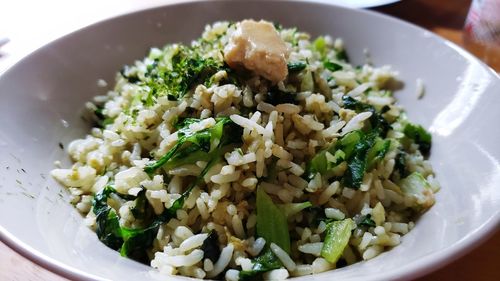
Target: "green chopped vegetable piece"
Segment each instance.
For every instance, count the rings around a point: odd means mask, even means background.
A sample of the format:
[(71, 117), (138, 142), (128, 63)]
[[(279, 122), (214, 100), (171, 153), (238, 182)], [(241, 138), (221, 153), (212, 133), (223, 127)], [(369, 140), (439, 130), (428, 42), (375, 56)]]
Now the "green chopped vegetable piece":
[(213, 156), (209, 154), (218, 148), (222, 142), (223, 145), (241, 141), (241, 129), (232, 122), (229, 117), (216, 118), (216, 123), (213, 127), (194, 132), (190, 129), (190, 125), (197, 122), (201, 122), (200, 119), (187, 118), (178, 127), (178, 141), (165, 155), (155, 162), (147, 165), (144, 169), (148, 174), (152, 174), (157, 169), (167, 164), (167, 168), (170, 168), (187, 164), (194, 163), (199, 160), (208, 161)]
[(324, 67), (329, 70), (333, 72), (343, 69), (343, 67), (341, 65), (334, 62), (328, 61), (324, 61), (323, 64)]
[(357, 143), (362, 140), (363, 136), (364, 138), (364, 133), (361, 131), (357, 130), (351, 132), (347, 134), (340, 140), (340, 144), (345, 154), (345, 158), (350, 158), (355, 148)]
[(375, 164), (384, 158), (390, 147), (391, 141), (389, 140), (382, 140), (381, 138), (377, 138), (374, 145), (373, 146), (368, 152), (367, 159), (367, 170), (368, 170), (372, 169)]
[(425, 154), (429, 152), (430, 151), (432, 138), (431, 134), (426, 131), (422, 126), (414, 124), (409, 123), (405, 126), (404, 130), (404, 134), (409, 138), (412, 139), (416, 142), (415, 143), (419, 145), (419, 149)]
[(268, 93), (266, 97), (266, 102), (271, 104), (274, 105), (282, 104), (286, 103), (297, 104), (297, 102), (295, 99), (296, 97), (296, 93), (283, 92), (276, 87), (272, 87)]
[(209, 259), (214, 263), (219, 259), (221, 251), (219, 247), (218, 235), (216, 231), (212, 229), (209, 233), (208, 237), (204, 240), (202, 244), (201, 249), (204, 253), (204, 258), (208, 258)]
[(211, 58), (203, 58), (197, 48), (181, 45), (176, 48), (172, 47), (165, 52), (163, 60), (168, 62), (166, 66), (161, 66), (157, 63), (148, 66), (148, 70), (144, 84), (148, 86), (150, 90), (145, 100), (146, 105), (150, 105), (154, 104), (154, 99), (159, 96), (166, 95), (172, 100), (181, 100), (187, 92), (196, 84), (202, 83), (209, 78), (219, 70), (224, 68), (223, 63)]
[(406, 165), (406, 154), (404, 151), (400, 151), (397, 155), (395, 159), (395, 165), (394, 169), (399, 172), (400, 179), (401, 178), (403, 178), (407, 176), (408, 175), (408, 171)]
[(102, 191), (96, 194), (93, 200), (93, 211), (96, 216), (96, 233), (100, 241), (109, 247), (115, 250), (119, 249), (123, 242), (121, 235), (119, 221), (115, 210), (107, 205), (107, 200), (110, 194), (115, 192), (114, 188), (110, 186), (106, 186)]
[(355, 220), (356, 224), (359, 226), (372, 227), (376, 227), (376, 223), (375, 222), (371, 217), (372, 217), (371, 214), (369, 214), (361, 216)]
[(299, 62), (289, 62), (287, 65), (288, 71), (291, 72), (298, 72), (304, 70), (307, 66), (307, 64), (303, 62), (297, 61)]
[(355, 189), (359, 188), (363, 180), (364, 175), (367, 169), (367, 162), (368, 150), (373, 146), (375, 139), (377, 135), (377, 132), (372, 132), (367, 134), (355, 145), (353, 153), (353, 157), (349, 160), (348, 165), (348, 169), (344, 177), (344, 184)]
[(391, 128), (391, 126), (382, 115), (382, 113), (377, 111), (373, 106), (363, 103), (349, 96), (343, 96), (342, 101), (343, 99), (344, 107), (346, 108), (354, 110), (358, 113), (367, 111), (372, 112), (372, 115), (369, 119), (372, 130), (378, 130), (381, 136), (385, 137), (387, 133)]
[(262, 187), (257, 187), (256, 205), (257, 219), (256, 228), (256, 232), (259, 237), (263, 237), (267, 243), (274, 243), (290, 254), (290, 239), (288, 229), (287, 219), (281, 211), (273, 202), (270, 196), (266, 193)]
[(279, 204), (277, 205), (278, 207), (281, 211), (287, 218), (296, 214), (307, 208), (312, 207), (312, 203), (307, 201), (306, 202), (298, 203), (291, 203)]
[(313, 45), (314, 49), (320, 53), (323, 57), (326, 53), (327, 49), (326, 41), (324, 37), (320, 36), (313, 42)]
[(348, 244), (351, 234), (353, 227), (354, 222), (350, 219), (344, 219), (346, 220), (332, 222), (327, 225), (326, 234), (321, 252), (321, 256), (326, 259), (329, 263), (335, 264), (341, 256), (345, 248)]
[[(154, 164), (146, 167), (145, 171), (150, 173), (171, 160), (176, 160), (180, 163), (186, 163), (187, 159), (195, 161), (190, 152), (207, 160), (207, 164), (200, 174), (187, 188), (180, 197), (174, 202), (170, 208), (166, 209), (159, 215), (152, 217), (152, 210), (147, 210), (146, 206), (151, 209), (142, 196), (140, 192), (135, 200), (135, 205), (131, 212), (136, 218), (151, 221), (142, 228), (132, 228), (120, 227), (118, 217), (113, 209), (107, 205), (107, 200), (110, 194), (116, 192), (110, 185), (94, 196), (93, 210), (96, 215), (97, 233), (99, 239), (109, 247), (120, 251), (121, 255), (129, 257), (139, 261), (148, 262), (147, 251), (151, 246), (157, 234), (159, 227), (164, 223), (175, 217), (177, 210), (182, 208), (186, 199), (190, 194), (193, 188), (201, 181), (208, 171), (222, 156), (225, 151), (223, 146), (241, 141), (241, 132), (229, 118), (216, 118), (216, 125), (211, 128), (196, 132), (189, 131), (189, 125), (200, 121), (195, 119), (184, 120), (178, 129), (179, 141), (167, 154)], [(127, 196), (127, 200), (133, 200)]]
[[(343, 161), (349, 158), (354, 150), (356, 145), (364, 135), (364, 133), (360, 131), (354, 131), (347, 134), (335, 144), (326, 149), (319, 152), (309, 161), (306, 168), (307, 172), (306, 174), (308, 179), (312, 179), (316, 173), (325, 174), (333, 169), (337, 166)], [(333, 155), (333, 158), (335, 158), (335, 162), (328, 161), (327, 156), (327, 152)]]
[(274, 253), (268, 248), (264, 250), (259, 256), (253, 260), (253, 266), (251, 270), (245, 271), (241, 271), (239, 274), (239, 281), (246, 281), (255, 279), (258, 280), (262, 280), (262, 278), (257, 278), (260, 274), (274, 269), (278, 269), (282, 267), (281, 263)]
[(343, 61), (348, 62), (349, 60), (348, 54), (347, 53), (345, 49), (341, 49), (343, 50), (338, 50), (336, 56), (337, 59)]
[(399, 182), (402, 192), (407, 195), (415, 198), (412, 207), (418, 211), (423, 211), (429, 208), (435, 203), (434, 194), (430, 185), (427, 181), (419, 172), (414, 172)]

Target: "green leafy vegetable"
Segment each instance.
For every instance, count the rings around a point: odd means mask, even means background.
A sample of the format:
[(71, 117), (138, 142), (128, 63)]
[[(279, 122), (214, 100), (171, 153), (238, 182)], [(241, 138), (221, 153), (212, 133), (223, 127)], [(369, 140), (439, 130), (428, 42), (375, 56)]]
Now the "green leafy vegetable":
[(328, 61), (324, 61), (323, 64), (324, 67), (329, 70), (333, 72), (340, 70), (343, 68), (342, 66), (334, 62)]
[(411, 207), (418, 211), (422, 211), (427, 209), (433, 205), (435, 201), (434, 194), (430, 185), (427, 181), (419, 172), (414, 172), (399, 182), (399, 186), (400, 186), (403, 193), (414, 198), (415, 199), (412, 203)]
[(197, 154), (204, 157), (196, 160), (207, 159), (207, 164), (199, 175), (173, 204), (170, 208), (164, 210), (162, 214), (153, 217), (151, 208), (147, 203), (143, 192), (139, 193), (135, 201), (135, 206), (130, 210), (135, 218), (151, 222), (142, 228), (132, 228), (120, 227), (118, 218), (115, 211), (106, 204), (109, 194), (117, 192), (111, 187), (106, 187), (94, 197), (93, 208), (96, 218), (97, 228), (96, 232), (100, 240), (108, 246), (116, 250), (120, 250), (121, 255), (129, 257), (139, 261), (147, 261), (147, 251), (151, 246), (161, 225), (176, 216), (176, 212), (183, 207), (185, 201), (194, 187), (201, 181), (208, 171), (220, 158), (224, 151), (222, 147), (230, 143), (241, 141), (241, 132), (229, 118), (225, 117), (216, 119), (216, 125), (210, 128), (196, 132), (189, 131), (189, 125), (201, 121), (196, 119), (186, 119), (178, 126), (179, 142), (157, 162), (145, 168), (147, 172), (151, 173), (172, 159), (181, 162), (187, 158), (177, 157), (177, 153), (182, 156), (191, 157), (189, 153)]
[[(365, 173), (369, 166), (385, 154), (387, 150), (385, 142), (378, 148), (371, 150), (378, 135), (376, 130), (366, 134), (358, 130), (347, 134), (334, 145), (327, 149), (320, 152), (314, 157), (310, 161), (307, 166), (307, 175), (310, 180), (317, 173), (325, 174), (343, 161), (347, 161), (348, 169), (344, 176), (344, 184), (353, 188), (359, 188)], [(371, 162), (368, 163), (367, 157)]]
[(256, 228), (256, 232), (259, 237), (263, 237), (267, 243), (275, 243), (285, 251), (290, 254), (290, 240), (287, 221), (286, 217), (281, 211), (273, 202), (270, 196), (266, 193), (262, 187), (257, 187), (256, 205), (257, 219)]
[(383, 140), (380, 138), (376, 138), (375, 143), (372, 148), (368, 151), (367, 160), (367, 167), (369, 171), (376, 163), (384, 158), (390, 147), (391, 141), (389, 140)]
[(349, 96), (343, 96), (342, 101), (343, 99), (344, 107), (346, 108), (354, 110), (359, 113), (366, 111), (372, 112), (372, 115), (369, 120), (373, 130), (378, 130), (381, 136), (385, 137), (388, 131), (391, 127), (389, 123), (384, 118), (381, 113), (377, 112), (373, 106), (360, 102)]
[(220, 255), (221, 251), (218, 245), (219, 245), (218, 239), (218, 235), (216, 231), (212, 230), (213, 231), (210, 231), (208, 236), (204, 241), (201, 247), (201, 251), (202, 249), (204, 253), (204, 258), (207, 258), (211, 260), (211, 261), (215, 263), (218, 259)]
[[(253, 260), (253, 265), (252, 270), (246, 271), (241, 271), (239, 274), (239, 281), (246, 281), (254, 279), (260, 274), (271, 270), (280, 268), (282, 265), (281, 263), (274, 253), (267, 247), (259, 256)], [(256, 280), (261, 280), (260, 278)]]
[[(317, 153), (308, 163), (306, 169), (306, 174), (308, 179), (312, 179), (315, 175), (317, 173), (324, 175), (333, 169), (343, 161), (349, 159), (356, 145), (363, 137), (364, 133), (360, 131), (354, 131), (347, 134), (341, 139), (333, 145), (328, 148)], [(330, 155), (326, 154), (329, 153)]]
[(372, 227), (376, 227), (376, 224), (371, 217), (371, 214), (367, 214), (369, 215), (364, 215), (360, 216), (354, 220), (358, 226)]
[(360, 187), (365, 173), (367, 169), (367, 163), (368, 151), (373, 145), (377, 136), (377, 132), (372, 132), (363, 136), (363, 137), (356, 145), (353, 152), (353, 156), (348, 163), (348, 169), (343, 179), (345, 185), (356, 189)]
[(229, 117), (216, 118), (216, 123), (213, 127), (194, 132), (190, 129), (190, 125), (201, 120), (192, 118), (186, 119), (180, 124), (177, 132), (178, 136), (178, 141), (165, 155), (155, 162), (147, 165), (144, 169), (148, 174), (152, 174), (157, 169), (168, 163), (169, 168), (195, 162), (200, 160), (207, 161), (213, 158), (215, 150), (219, 151), (222, 146), (231, 143), (241, 141), (241, 127), (237, 126), (231, 121)]
[(338, 50), (336, 56), (337, 59), (342, 61), (349, 62), (349, 58), (347, 53), (345, 49), (341, 49), (343, 50)]
[(351, 234), (353, 227), (354, 222), (350, 219), (344, 219), (346, 220), (332, 222), (327, 225), (326, 234), (323, 246), (321, 250), (321, 256), (326, 259), (329, 263), (335, 264), (341, 256), (345, 248), (348, 244)]
[(210, 58), (203, 58), (200, 53), (196, 48), (181, 45), (176, 48), (169, 49), (169, 54), (171, 57), (171, 64), (167, 67), (154, 64), (148, 67), (147, 78), (145, 83), (150, 89), (145, 102), (150, 105), (154, 102), (154, 98), (158, 96), (167, 95), (172, 100), (179, 100), (196, 84), (202, 83), (218, 71), (223, 68), (223, 63)]
[(109, 247), (117, 251), (121, 246), (123, 242), (120, 231), (119, 220), (116, 213), (114, 209), (113, 209), (107, 205), (107, 200), (110, 194), (115, 192), (114, 188), (110, 186), (106, 186), (102, 191), (96, 194), (93, 200), (93, 211), (96, 216), (96, 233), (100, 241)]
[(325, 38), (321, 36), (319, 36), (313, 43), (313, 45), (314, 49), (320, 53), (323, 57), (325, 55), (327, 50), (327, 46)]
[(139, 193), (134, 201), (134, 205), (130, 210), (135, 219), (142, 220), (149, 218), (153, 215), (152, 213), (152, 209), (148, 207), (148, 203), (147, 199), (145, 195), (146, 191), (144, 189), (139, 192)]
[(298, 203), (291, 203), (279, 204), (277, 205), (278, 207), (281, 211), (287, 218), (296, 214), (307, 208), (312, 207), (312, 203), (307, 201), (306, 202)]
[(414, 124), (409, 123), (405, 126), (404, 130), (404, 134), (409, 138), (414, 139), (415, 143), (419, 145), (419, 149), (425, 154), (429, 152), (430, 151), (432, 138), (431, 134), (426, 131), (422, 126)]
[(394, 169), (399, 172), (400, 179), (401, 178), (403, 178), (407, 176), (408, 175), (408, 171), (406, 165), (406, 153), (403, 151), (401, 151), (396, 155), (395, 160), (395, 165)]
[(284, 92), (275, 87), (274, 87), (272, 88), (271, 88), (266, 97), (266, 102), (275, 105), (287, 103), (293, 104), (297, 104), (297, 101), (295, 100), (296, 96), (296, 93), (290, 93)]
[(298, 61), (296, 62), (289, 62), (287, 65), (288, 71), (291, 72), (298, 72), (304, 70), (307, 66), (307, 64), (303, 62)]

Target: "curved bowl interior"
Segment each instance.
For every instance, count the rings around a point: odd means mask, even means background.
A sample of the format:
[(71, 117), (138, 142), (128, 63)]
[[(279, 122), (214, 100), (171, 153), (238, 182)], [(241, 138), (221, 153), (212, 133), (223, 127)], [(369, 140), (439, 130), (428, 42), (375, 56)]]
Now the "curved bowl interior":
[[(76, 32), (43, 47), (20, 62), (0, 77), (0, 237), (11, 246), (40, 263), (71, 278), (103, 278), (117, 280), (142, 280), (159, 278), (150, 267), (123, 258), (99, 242), (94, 233), (83, 225), (82, 218), (67, 201), (67, 193), (47, 175), (57, 159), (66, 167), (71, 163), (59, 145), (86, 134), (90, 126), (80, 118), (84, 103), (97, 94), (104, 94), (106, 90), (97, 86), (96, 81), (102, 78), (112, 85), (116, 71), (123, 66), (143, 57), (151, 46), (163, 46), (167, 42), (187, 42), (199, 36), (206, 24), (220, 20), (239, 20), (245, 18), (265, 19), (279, 22), (286, 26), (295, 26), (314, 35), (327, 34), (344, 39), (352, 62), (357, 65), (365, 61), (364, 49), (368, 48), (375, 65), (390, 64), (398, 71), (405, 86), (395, 94), (412, 119), (430, 129), (434, 136), (431, 160), (442, 186), (436, 205), (420, 218), (414, 229), (404, 237), (402, 245), (372, 260), (330, 272), (301, 278), (301, 280), (385, 280), (414, 277), (450, 260), (498, 226), (500, 205), (500, 156), (498, 123), (500, 112), (495, 107), (500, 104), (500, 84), (498, 76), (463, 50), (417, 27), (371, 12), (345, 9), (309, 1), (219, 1), (215, 2), (194, 2), (156, 8), (111, 19)], [(426, 92), (424, 99), (416, 99), (416, 78), (425, 80)]]

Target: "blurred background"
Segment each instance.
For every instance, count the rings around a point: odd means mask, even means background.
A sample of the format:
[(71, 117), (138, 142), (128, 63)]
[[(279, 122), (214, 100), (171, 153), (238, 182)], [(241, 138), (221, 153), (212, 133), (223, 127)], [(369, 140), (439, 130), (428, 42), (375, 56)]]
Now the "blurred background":
[[(139, 9), (143, 9), (181, 1), (177, 0), (96, 0), (76, 1), (54, 0), (37, 1), (33, 0), (7, 0), (0, 3), (0, 73), (31, 52), (49, 42), (71, 32), (101, 20)], [(358, 0), (331, 0), (328, 2), (359, 8), (365, 8), (396, 17), (427, 29), (452, 42), (470, 51), (498, 72), (500, 68), (500, 0)], [(493, 281), (500, 280), (500, 231), (472, 252), (443, 268), (418, 280), (464, 280)], [(66, 280), (39, 267), (16, 253), (0, 242), (0, 280)]]

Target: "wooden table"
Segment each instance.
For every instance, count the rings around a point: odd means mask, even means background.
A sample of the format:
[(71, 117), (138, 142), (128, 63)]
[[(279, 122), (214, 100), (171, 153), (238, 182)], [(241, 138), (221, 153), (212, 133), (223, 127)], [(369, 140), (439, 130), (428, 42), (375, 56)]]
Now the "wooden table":
[[(405, 0), (392, 5), (376, 8), (374, 10), (403, 19), (416, 24), (434, 32), (447, 39), (459, 45), (463, 45), (461, 31), (471, 0)], [(466, 280), (485, 281), (493, 281), (500, 280), (500, 234), (498, 230), (496, 234), (473, 251), (443, 268), (419, 279), (419, 281), (448, 281)], [(21, 256), (0, 242), (0, 280), (45, 281), (54, 281), (67, 280), (40, 267)]]

